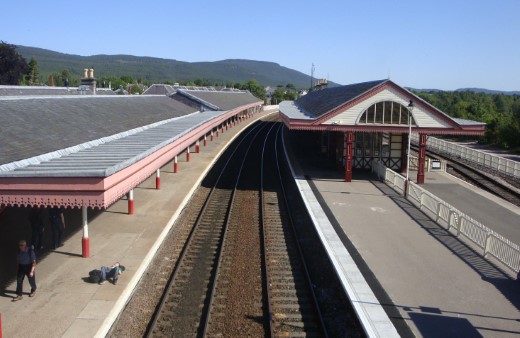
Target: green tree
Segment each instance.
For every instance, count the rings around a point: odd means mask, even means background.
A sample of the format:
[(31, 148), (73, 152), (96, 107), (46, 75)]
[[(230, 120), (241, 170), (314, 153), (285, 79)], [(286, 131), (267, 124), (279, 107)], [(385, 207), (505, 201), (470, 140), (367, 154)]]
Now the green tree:
[(451, 116), (461, 118), (479, 121), (486, 123), (486, 131), (485, 136), (480, 139), (481, 143), (492, 144), (501, 147), (520, 150), (520, 95), (510, 95), (478, 93), (470, 91), (460, 91), (450, 92), (436, 91), (434, 92), (417, 92), (416, 94), (420, 97)]
[(36, 85), (40, 83), (39, 78), (39, 74), (38, 63), (36, 59), (37, 58), (32, 57), (28, 65), (28, 69), (26, 77), (26, 81), (28, 85)]
[(246, 90), (248, 90), (251, 94), (260, 99), (265, 99), (265, 88), (261, 85), (255, 80), (250, 80), (244, 84), (241, 89)]
[(134, 82), (133, 78), (131, 77), (133, 76), (125, 75), (123, 76), (121, 76), (120, 79), (122, 81), (126, 84), (129, 84)]
[(24, 74), (26, 73), (28, 66), (26, 60), (16, 51), (16, 47), (14, 45), (8, 44), (3, 41), (0, 41), (0, 85), (17, 85), (24, 82)]
[(282, 85), (281, 87), (279, 87), (272, 93), (271, 100), (271, 104), (278, 104), (283, 101), (285, 100), (285, 93)]
[(33, 57), (32, 57), (28, 65), (28, 69), (26, 77), (26, 83), (30, 86), (32, 86), (40, 84), (39, 75), (38, 65), (37, 60)]

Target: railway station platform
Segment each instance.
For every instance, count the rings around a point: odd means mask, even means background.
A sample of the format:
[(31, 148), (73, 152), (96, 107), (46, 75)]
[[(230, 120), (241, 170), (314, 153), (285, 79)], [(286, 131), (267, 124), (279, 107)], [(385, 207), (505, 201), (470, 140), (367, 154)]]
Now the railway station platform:
[(425, 183), (422, 187), (466, 214), (515, 243), (520, 245), (520, 207), (510, 203), (494, 195), (446, 173), (438, 171), (427, 173)]
[[(19, 216), (24, 213), (23, 208), (9, 208), (0, 215), (0, 230), (2, 234), (2, 251), (13, 253), (0, 260), (1, 289), (0, 306), (2, 337), (104, 337), (123, 308), (170, 228), (209, 168), (229, 143), (249, 124), (273, 111), (265, 111), (230, 128), (200, 148), (200, 153), (191, 153), (189, 164), (184, 156), (179, 156), (179, 172), (173, 173), (173, 161), (161, 168), (161, 188), (157, 191), (153, 175), (134, 190), (135, 210), (133, 215), (127, 215), (127, 200), (121, 199), (104, 211), (89, 211), (90, 245), (90, 258), (84, 259), (81, 252), (82, 231), (80, 209), (67, 209), (64, 215), (67, 227), (65, 245), (50, 251), (45, 248), (39, 256), (36, 272), (37, 291), (35, 297), (29, 298), (29, 284), (25, 280), (23, 300), (11, 302), (15, 295), (16, 283), (16, 263), (15, 256), (18, 240), (22, 238), (30, 240), (30, 229), (28, 219), (26, 225), (10, 226), (10, 222), (25, 220)], [(88, 271), (109, 265), (117, 261), (126, 266), (126, 271), (120, 276), (117, 286), (107, 283), (102, 285), (88, 283)], [(50, 230), (47, 226), (44, 237), (50, 237)], [(6, 237), (12, 240), (5, 243)]]
[[(447, 232), (409, 202), (386, 185), (368, 174), (355, 172), (352, 183), (345, 183), (342, 176), (333, 168), (324, 167), (321, 160), (304, 158), (296, 153), (301, 170), (295, 173), (297, 181), (308, 185), (317, 201), (335, 230), (335, 235), (347, 249), (399, 333), (403, 337), (508, 337), (520, 335), (520, 283), (513, 278), (487, 261), (461, 241)], [(518, 231), (518, 208), (501, 202), (457, 179), (451, 178), (446, 174), (428, 173), (425, 188), (439, 195), (471, 215), (478, 209), (482, 215), (486, 215), (497, 224), (502, 220), (503, 227)], [(333, 236), (328, 234), (321, 239), (328, 242)], [(516, 223), (510, 223), (510, 215)]]

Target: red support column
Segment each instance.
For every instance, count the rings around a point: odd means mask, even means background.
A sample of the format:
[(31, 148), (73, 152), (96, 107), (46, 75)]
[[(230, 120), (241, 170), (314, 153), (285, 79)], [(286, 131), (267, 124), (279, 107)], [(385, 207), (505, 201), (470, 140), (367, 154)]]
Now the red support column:
[[(213, 140), (213, 130), (211, 130), (210, 139), (211, 143)], [(218, 133), (218, 128), (217, 131)]]
[(203, 146), (206, 147), (207, 143), (207, 136), (205, 133), (203, 141)]
[(89, 245), (88, 226), (87, 212), (87, 208), (86, 206), (82, 206), (82, 221), (83, 227), (82, 248), (82, 257), (87, 259), (90, 255)]
[(160, 177), (160, 169), (157, 169), (156, 174), (156, 189), (159, 190), (160, 188), (160, 182), (161, 184)]
[(174, 158), (174, 173), (177, 173), (178, 171), (178, 159), (177, 154)]
[(406, 173), (408, 163), (407, 162), (407, 152), (408, 140), (409, 134), (405, 133), (402, 134), (401, 153), (401, 173), (404, 174)]
[(129, 215), (133, 215), (134, 213), (134, 204), (133, 189), (129, 191), (128, 196), (128, 213)]
[(419, 146), (418, 163), (417, 184), (424, 184), (425, 178), (425, 173), (424, 169), (425, 165), (426, 149), (426, 145), (427, 135), (425, 134), (420, 133), (419, 136)]
[(219, 137), (219, 127), (217, 127), (216, 130), (216, 137)]
[(336, 167), (338, 171), (341, 171), (342, 167), (343, 146), (344, 145), (342, 141), (342, 140), (344, 136), (342, 133), (338, 132), (336, 134), (336, 148), (335, 157)]
[(352, 173), (353, 145), (353, 132), (349, 132), (345, 133), (345, 147), (346, 151), (345, 172), (345, 182), (351, 182), (352, 180)]
[(190, 162), (190, 149), (191, 148), (187, 147), (186, 154), (186, 161), (189, 162)]

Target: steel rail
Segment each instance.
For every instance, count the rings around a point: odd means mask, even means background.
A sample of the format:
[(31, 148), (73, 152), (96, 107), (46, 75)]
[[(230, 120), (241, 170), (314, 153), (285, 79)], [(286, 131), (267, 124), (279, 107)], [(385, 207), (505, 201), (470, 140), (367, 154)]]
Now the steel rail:
[[(291, 212), (288, 212), (289, 222), (293, 235), (295, 239), (296, 246), (305, 272), (306, 282), (312, 296), (313, 301), (315, 310), (321, 324), (322, 332), (325, 337), (328, 337), (328, 335), (325, 324), (319, 304), (316, 294), (315, 294), (312, 281), (306, 261), (299, 241)], [(279, 181), (282, 191), (282, 196), (285, 207), (288, 209), (288, 203), (286, 191), (284, 184), (284, 181), (282, 177), (282, 170), (280, 166), (278, 151), (278, 137), (280, 133), (280, 129), (283, 133), (282, 125), (277, 132), (275, 142), (275, 158), (277, 159), (276, 164), (278, 170), (277, 172)]]
[(264, 181), (264, 160), (265, 148), (268, 137), (271, 131), (274, 126), (274, 123), (264, 141), (261, 158), (260, 173), (260, 192), (259, 196), (260, 200), (260, 211), (261, 231), (262, 235), (261, 239), (262, 255), (262, 272), (264, 276), (264, 288), (266, 295), (266, 302), (267, 308), (269, 327), (269, 331), (270, 337), (275, 337), (275, 331), (273, 321), (273, 315), (272, 310), (273, 308), (269, 285), (270, 285), (267, 258), (266, 236), (265, 223), (265, 206), (263, 193)]
[[(233, 188), (232, 195), (230, 200), (230, 204), (223, 230), (224, 233), (221, 245), (220, 245), (218, 253), (218, 259), (214, 276), (214, 280), (209, 297), (209, 302), (208, 309), (205, 316), (203, 332), (203, 337), (207, 337), (212, 307), (214, 298), (218, 284), (218, 278), (219, 273), (222, 263), (223, 257), (222, 253), (223, 253), (225, 247), (229, 222), (230, 217), (233, 209), (233, 204), (238, 186), (245, 163), (248, 155), (253, 144), (253, 142), (250, 142), (242, 159), (238, 173), (236, 177), (235, 184)], [(255, 134), (252, 139), (255, 139), (262, 130), (266, 125), (262, 124)], [(266, 137), (267, 139), (269, 132)]]
[[(280, 192), (282, 196), (281, 203), (279, 203), (281, 213), (284, 208), (287, 212), (289, 231), (292, 241), (295, 245), (298, 253), (294, 257), (298, 257), (303, 271), (304, 287), (309, 297), (312, 310), (320, 323), (315, 323), (320, 326), (318, 335), (328, 337), (326, 328), (316, 295), (312, 286), (312, 282), (303, 252), (300, 246), (291, 214), (287, 198), (287, 194), (283, 184), (282, 170), (278, 153), (278, 143), (280, 131), (284, 127), (278, 124), (278, 128), (275, 132), (273, 144), (274, 154), (270, 155), (274, 157), (273, 163), (277, 166), (273, 173), (275, 176), (273, 183), (280, 187), (275, 189)], [(276, 306), (274, 305), (271, 290), (271, 279), (269, 265), (268, 235), (266, 219), (267, 215), (266, 210), (266, 199), (265, 195), (266, 181), (266, 159), (265, 161), (267, 138), (263, 146), (261, 158), (260, 192), (261, 206), (261, 219), (262, 236), (261, 240), (263, 253), (262, 257), (264, 261), (262, 266), (265, 277), (265, 288), (269, 317), (269, 333), (272, 338), (277, 335), (292, 334), (289, 332), (277, 332), (279, 324), (276, 323), (274, 313)], [(289, 257), (293, 256), (288, 252)], [(289, 246), (293, 244), (286, 243)]]
[[(157, 325), (157, 323), (160, 318), (161, 310), (164, 308), (165, 304), (168, 300), (168, 295), (174, 284), (179, 272), (182, 263), (186, 257), (188, 250), (192, 243), (195, 234), (204, 216), (212, 198), (215, 194), (216, 188), (222, 178), (223, 174), (228, 167), (235, 154), (244, 141), (258, 128), (263, 124), (260, 123), (255, 126), (242, 137), (227, 159), (225, 164), (206, 199), (201, 210), (198, 215), (195, 223), (182, 250), (173, 272), (170, 277), (166, 288), (161, 299), (161, 301), (154, 314), (153, 319), (147, 331), (147, 337), (151, 337), (154, 333), (154, 329)], [(226, 215), (227, 220), (229, 215)]]

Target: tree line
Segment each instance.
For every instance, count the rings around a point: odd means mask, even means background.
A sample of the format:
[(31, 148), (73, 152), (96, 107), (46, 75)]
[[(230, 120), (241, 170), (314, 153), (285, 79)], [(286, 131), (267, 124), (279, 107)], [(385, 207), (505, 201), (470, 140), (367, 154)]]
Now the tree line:
[(492, 145), (517, 151), (520, 151), (520, 95), (491, 94), (485, 93), (479, 93), (471, 91), (414, 91), (414, 93), (434, 106), (453, 117), (477, 121), (487, 123), (485, 136), (479, 139), (480, 143)]
[[(39, 73), (37, 60), (33, 57), (29, 63), (16, 51), (16, 46), (0, 41), (0, 84), (7, 85), (26, 85), (30, 86), (43, 85), (66, 87), (70, 86), (75, 87), (79, 86), (80, 82), (80, 78), (74, 75), (67, 69), (49, 74), (44, 77)], [(199, 86), (223, 88), (223, 87), (247, 90), (260, 99), (266, 100), (266, 95), (265, 88), (256, 80), (250, 80), (244, 83), (219, 81), (200, 78), (190, 81), (178, 82), (182, 86)], [(118, 76), (109, 75), (108, 76), (97, 77), (98, 87), (102, 87), (115, 89), (122, 88), (133, 94), (140, 94), (153, 82), (140, 79), (135, 79), (130, 75)], [(278, 85), (275, 91), (269, 95), (272, 97), (272, 102), (279, 102), (285, 100), (293, 100), (297, 98), (297, 91), (293, 84), (287, 84), (286, 86)], [(166, 81), (163, 83), (173, 85), (174, 81)]]

